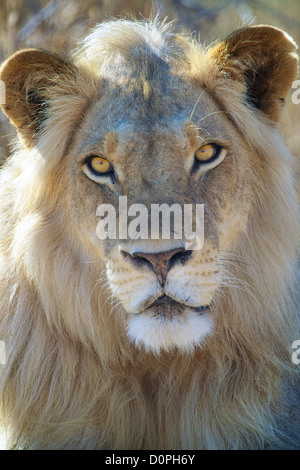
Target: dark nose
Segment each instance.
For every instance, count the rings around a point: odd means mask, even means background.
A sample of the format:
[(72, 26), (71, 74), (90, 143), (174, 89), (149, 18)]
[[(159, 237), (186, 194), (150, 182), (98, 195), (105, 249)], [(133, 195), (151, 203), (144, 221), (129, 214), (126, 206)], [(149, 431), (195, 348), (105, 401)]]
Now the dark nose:
[(179, 260), (183, 264), (190, 255), (192, 251), (187, 251), (183, 248), (176, 248), (171, 250), (162, 252), (154, 253), (150, 253), (138, 252), (133, 255), (134, 259), (144, 259), (149, 262), (159, 281), (162, 286), (165, 284), (168, 272), (175, 262)]

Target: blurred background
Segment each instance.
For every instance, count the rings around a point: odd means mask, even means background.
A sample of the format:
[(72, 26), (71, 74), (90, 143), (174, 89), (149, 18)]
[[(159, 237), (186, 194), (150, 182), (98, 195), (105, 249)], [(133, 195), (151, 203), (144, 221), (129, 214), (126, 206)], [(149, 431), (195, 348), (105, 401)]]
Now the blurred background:
[[(151, 14), (174, 21), (176, 30), (182, 32), (200, 33), (200, 40), (206, 45), (217, 39), (222, 37), (246, 24), (270, 24), (286, 30), (296, 41), (300, 46), (300, 0), (155, 0), (0, 0), (0, 62), (18, 49), (26, 47), (35, 47), (59, 51), (72, 49), (83, 35), (98, 22), (114, 17), (122, 17), (129, 14), (134, 15), (139, 19), (148, 18)], [(292, 104), (291, 93), (288, 98), (283, 123), (283, 131), (289, 146), (293, 153), (299, 156), (300, 162), (300, 104)], [(6, 158), (9, 153), (9, 146), (15, 134), (4, 114), (0, 112), (0, 161)]]

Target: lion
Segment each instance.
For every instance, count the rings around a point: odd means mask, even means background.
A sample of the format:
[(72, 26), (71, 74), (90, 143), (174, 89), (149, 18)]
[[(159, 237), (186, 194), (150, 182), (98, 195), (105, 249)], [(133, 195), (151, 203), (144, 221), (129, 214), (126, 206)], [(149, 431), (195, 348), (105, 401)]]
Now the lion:
[[(1, 68), (0, 77), (6, 87), (6, 103), (1, 107), (17, 130), (16, 146), (1, 171), (0, 193), (1, 227), (1, 306), (0, 337), (6, 348), (6, 363), (1, 366), (1, 424), (7, 436), (8, 449), (294, 449), (299, 447), (299, 377), (291, 358), (293, 341), (300, 339), (297, 293), (297, 246), (299, 234), (298, 204), (294, 181), (295, 162), (280, 133), (280, 123), (285, 99), (297, 74), (296, 44), (286, 33), (270, 25), (247, 26), (206, 48), (190, 35), (178, 34), (166, 22), (121, 19), (107, 21), (95, 27), (74, 51), (64, 56), (36, 48), (20, 50), (6, 60)], [(113, 206), (117, 223), (123, 216), (118, 201), (124, 196), (130, 209), (142, 206), (149, 211), (152, 205), (204, 207), (204, 241), (199, 250), (171, 230), (168, 237), (115, 236), (98, 237), (99, 205)]]

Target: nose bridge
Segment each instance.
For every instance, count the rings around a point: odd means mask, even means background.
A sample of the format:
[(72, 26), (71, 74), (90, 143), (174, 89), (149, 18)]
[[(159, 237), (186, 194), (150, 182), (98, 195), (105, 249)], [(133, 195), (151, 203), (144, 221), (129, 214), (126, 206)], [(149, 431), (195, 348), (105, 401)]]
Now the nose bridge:
[[(136, 175), (131, 178), (131, 186), (127, 192), (127, 200), (129, 212), (132, 208), (131, 217), (135, 217), (135, 211), (142, 209), (143, 214), (140, 220), (146, 221), (146, 230), (143, 226), (141, 230), (146, 237), (138, 237), (127, 240), (120, 240), (120, 247), (134, 256), (137, 252), (152, 253), (167, 252), (184, 248), (184, 241), (175, 235), (175, 231), (182, 235), (184, 203), (188, 203), (186, 192), (187, 182), (182, 169), (178, 168), (178, 159), (170, 154), (175, 143), (163, 136), (150, 144), (139, 150), (143, 153), (141, 164)], [(166, 232), (170, 233), (170, 237), (164, 238)]]
[(170, 206), (174, 204), (178, 204), (182, 205), (187, 202), (183, 184), (183, 174), (178, 173), (175, 168), (170, 171), (170, 167), (166, 161), (166, 164), (157, 166), (149, 171), (145, 167), (141, 172), (140, 177), (130, 189), (128, 194), (132, 204), (137, 202), (146, 206), (150, 210), (151, 204), (167, 204)]
[[(133, 256), (137, 253), (141, 252), (146, 253), (154, 253), (167, 252), (184, 248), (185, 245), (184, 240), (183, 227), (184, 223), (183, 219), (184, 211), (183, 204), (174, 201), (174, 196), (171, 198), (163, 198), (163, 195), (158, 194), (149, 201), (144, 193), (144, 198), (139, 199), (140, 203), (132, 205), (128, 204), (128, 218), (127, 239), (120, 240), (120, 248)], [(135, 223), (135, 219), (138, 219), (138, 224)]]
[(167, 128), (163, 131), (156, 129), (157, 125), (151, 134), (148, 132), (143, 145), (139, 150), (141, 158), (138, 170), (134, 176), (136, 180), (134, 187), (130, 188), (130, 192), (135, 196), (137, 201), (146, 205), (150, 201), (153, 203), (166, 203), (171, 204), (176, 202), (181, 203), (180, 198), (180, 183), (184, 177), (182, 170), (178, 164), (178, 158), (176, 158), (176, 139), (170, 128), (167, 133)]
[(177, 250), (180, 251), (185, 249), (184, 244), (182, 240), (166, 239), (154, 240), (150, 239), (143, 239), (139, 238), (135, 240), (122, 240), (119, 245), (119, 250), (126, 252), (132, 256), (132, 257), (141, 255), (139, 253), (150, 254), (156, 254), (170, 252), (173, 250)]

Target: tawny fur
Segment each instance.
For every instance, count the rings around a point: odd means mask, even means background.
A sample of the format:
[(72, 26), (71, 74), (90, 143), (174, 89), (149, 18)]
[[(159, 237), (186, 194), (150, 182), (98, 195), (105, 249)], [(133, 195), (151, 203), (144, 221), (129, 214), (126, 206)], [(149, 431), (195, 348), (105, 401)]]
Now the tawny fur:
[[(297, 412), (292, 406), (295, 372), (291, 359), (291, 343), (300, 337), (296, 295), (295, 260), (299, 232), (298, 205), (293, 178), (294, 160), (275, 126), (241, 100), (244, 84), (217, 68), (216, 50), (204, 51), (196, 42), (174, 37), (166, 27), (117, 22), (103, 27), (103, 41), (98, 43), (90, 36), (88, 42), (76, 53), (77, 75), (47, 86), (46, 92), (52, 101), (46, 126), (37, 137), (30, 122), (30, 130), (19, 129), (21, 143), (2, 169), (0, 185), (0, 208), (1, 232), (0, 339), (5, 341), (7, 361), (1, 368), (1, 423), (8, 433), (8, 448), (61, 449), (89, 449), (103, 448), (126, 449), (218, 449), (293, 448), (297, 446), (297, 424), (285, 425)], [(106, 284), (104, 262), (96, 258), (92, 247), (84, 242), (68, 213), (69, 198), (76, 197), (66, 183), (63, 158), (85, 111), (96, 95), (96, 74), (110, 65), (109, 54), (122, 48), (124, 62), (135, 68), (134, 52), (148, 44), (162, 51), (172, 39), (174, 58), (185, 73), (204, 85), (226, 111), (230, 112), (232, 121), (261, 163), (250, 171), (255, 199), (246, 229), (232, 242), (231, 249), (244, 264), (231, 266), (231, 275), (239, 280), (239, 286), (224, 285), (214, 304), (217, 327), (214, 335), (208, 338), (203, 348), (186, 355), (175, 350), (155, 355), (131, 344), (125, 336), (125, 318), (120, 309), (114, 308)], [(145, 79), (144, 95), (150, 91)]]

